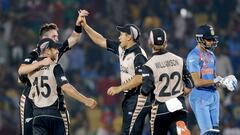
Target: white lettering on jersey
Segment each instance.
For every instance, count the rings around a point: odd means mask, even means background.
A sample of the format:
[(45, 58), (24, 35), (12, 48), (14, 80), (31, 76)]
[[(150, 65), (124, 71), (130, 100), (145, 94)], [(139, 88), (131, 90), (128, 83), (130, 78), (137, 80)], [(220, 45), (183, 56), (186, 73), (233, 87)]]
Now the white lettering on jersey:
[[(135, 55), (134, 52), (130, 53), (125, 56), (124, 57), (124, 52), (125, 52), (119, 45), (119, 55), (120, 53), (119, 57), (120, 63), (121, 79), (121, 82), (122, 84), (127, 82), (132, 79), (135, 75), (135, 68), (140, 68), (138, 67), (134, 67), (134, 60), (136, 56), (136, 55), (140, 55), (138, 54)], [(147, 59), (147, 56), (145, 52), (141, 47), (140, 50), (141, 48), (141, 52)], [(142, 72), (142, 69), (138, 69), (139, 72)]]
[[(165, 102), (170, 99), (175, 98), (182, 94), (183, 86), (182, 76), (183, 64), (183, 59), (180, 57), (172, 53), (168, 52), (168, 53), (161, 55), (155, 55), (144, 65), (146, 65), (152, 69), (154, 78), (155, 87), (154, 92), (156, 100), (158, 100), (160, 102)], [(145, 75), (146, 74), (142, 74), (143, 78)]]

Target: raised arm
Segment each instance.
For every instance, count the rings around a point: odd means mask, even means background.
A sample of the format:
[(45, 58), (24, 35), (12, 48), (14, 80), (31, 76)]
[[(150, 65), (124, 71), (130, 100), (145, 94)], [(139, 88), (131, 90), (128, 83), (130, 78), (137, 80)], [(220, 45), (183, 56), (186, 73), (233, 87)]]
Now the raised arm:
[(81, 16), (79, 11), (78, 17), (75, 24), (76, 25), (74, 30), (70, 36), (67, 40), (68, 40), (69, 48), (71, 48), (79, 42), (80, 40), (82, 29), (81, 23), (82, 19), (82, 16)]
[(106, 38), (105, 38), (100, 34), (90, 27), (87, 23), (85, 17), (86, 15), (87, 17), (88, 13), (86, 10), (80, 10), (79, 13), (81, 14), (82, 18), (82, 23), (81, 23), (84, 29), (93, 42), (103, 48), (107, 48)]

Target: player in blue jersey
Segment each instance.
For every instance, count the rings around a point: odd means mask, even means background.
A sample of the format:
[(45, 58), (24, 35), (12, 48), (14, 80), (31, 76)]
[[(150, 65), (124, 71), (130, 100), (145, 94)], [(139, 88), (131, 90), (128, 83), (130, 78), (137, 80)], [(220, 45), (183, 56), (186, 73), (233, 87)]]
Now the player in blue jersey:
[(193, 78), (195, 86), (190, 93), (189, 98), (190, 105), (194, 113), (201, 131), (200, 135), (219, 135), (219, 121), (220, 101), (220, 97), (219, 93), (216, 89), (219, 83), (222, 86), (227, 87), (228, 90), (232, 91), (236, 89), (237, 83), (236, 79), (233, 75), (224, 78), (217, 76), (216, 69), (216, 58), (213, 52), (214, 48), (217, 47), (218, 40), (216, 35), (212, 26), (208, 25), (203, 25), (198, 28), (195, 37), (197, 42), (197, 46), (188, 54), (187, 61), (187, 67)]

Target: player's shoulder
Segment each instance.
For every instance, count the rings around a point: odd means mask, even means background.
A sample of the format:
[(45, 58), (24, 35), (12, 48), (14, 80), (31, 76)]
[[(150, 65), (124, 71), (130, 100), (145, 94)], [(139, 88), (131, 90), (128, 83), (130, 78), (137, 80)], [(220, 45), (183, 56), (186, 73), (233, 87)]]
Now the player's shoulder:
[(53, 67), (56, 68), (61, 68), (62, 70), (62, 66), (58, 63), (55, 63), (50, 65)]
[(214, 52), (209, 50), (207, 50), (208, 53), (214, 56), (215, 56)]
[(141, 50), (141, 54), (145, 57), (147, 58), (147, 55), (145, 51), (142, 47), (139, 46), (140, 50)]
[(151, 67), (151, 65), (152, 65), (156, 62), (154, 58), (154, 56), (150, 57), (148, 61), (143, 65), (145, 65), (149, 67)]
[(63, 69), (61, 65), (57, 63), (53, 64), (50, 65), (54, 72), (64, 71), (63, 70)]
[(196, 48), (194, 48), (189, 52), (187, 56), (188, 58), (191, 57), (198, 57), (200, 52), (200, 50), (199, 49), (195, 47)]
[(169, 55), (172, 55), (170, 56), (176, 59), (183, 60), (183, 58), (178, 55), (171, 52), (168, 52)]
[(143, 57), (147, 58), (147, 55), (144, 49), (142, 49), (142, 46), (141, 48), (138, 44), (134, 50), (135, 55), (136, 57), (139, 56), (145, 56)]

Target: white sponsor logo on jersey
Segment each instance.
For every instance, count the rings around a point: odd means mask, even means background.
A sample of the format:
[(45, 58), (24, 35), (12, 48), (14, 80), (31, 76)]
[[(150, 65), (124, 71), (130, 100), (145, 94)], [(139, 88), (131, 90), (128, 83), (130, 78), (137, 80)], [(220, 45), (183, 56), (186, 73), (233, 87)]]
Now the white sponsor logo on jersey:
[(151, 76), (149, 74), (142, 74), (142, 78), (143, 77)]
[(26, 118), (26, 123), (30, 122), (33, 118)]
[(64, 76), (62, 76), (61, 79), (62, 81), (66, 81), (68, 79)]
[(30, 59), (28, 58), (23, 61), (25, 62), (30, 62)]

